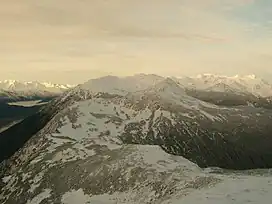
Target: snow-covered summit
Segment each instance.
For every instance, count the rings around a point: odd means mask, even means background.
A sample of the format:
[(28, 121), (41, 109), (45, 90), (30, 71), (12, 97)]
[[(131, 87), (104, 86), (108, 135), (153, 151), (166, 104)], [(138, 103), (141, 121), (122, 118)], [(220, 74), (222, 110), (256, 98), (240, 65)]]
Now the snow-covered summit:
[(260, 78), (253, 74), (247, 75), (242, 76), (242, 75), (229, 76), (213, 74), (209, 74), (200, 74), (196, 76), (191, 77), (187, 77), (175, 78), (179, 83), (186, 87), (201, 90), (212, 91), (229, 92), (229, 91), (233, 92), (248, 93), (252, 94), (256, 96), (267, 97), (272, 95), (272, 84)]
[(167, 92), (174, 93), (185, 94), (185, 90), (180, 86), (172, 79), (170, 78), (166, 78), (166, 79), (158, 83), (151, 87), (149, 88), (158, 92)]
[(149, 74), (138, 74), (136, 75), (124, 77), (110, 76), (106, 76), (99, 78), (96, 79), (92, 79), (85, 83), (79, 86), (83, 89), (88, 90), (89, 90), (93, 92), (105, 92), (114, 94), (125, 95), (130, 92), (132, 92), (146, 89), (147, 88), (158, 83), (159, 82), (164, 80), (166, 78), (157, 75)]
[(183, 87), (185, 89), (191, 89), (208, 91), (223, 92), (229, 92), (243, 94), (248, 94), (260, 97), (265, 97), (272, 96), (272, 84), (260, 78), (253, 74), (241, 76), (243, 75), (228, 76), (212, 74), (200, 74), (196, 76), (190, 77), (164, 77), (152, 74), (136, 74), (136, 75), (124, 77), (110, 76), (106, 76), (90, 80), (80, 86), (82, 89), (91, 91), (92, 92), (104, 92), (121, 95), (125, 95), (129, 93), (147, 89), (148, 88), (158, 84), (163, 81), (164, 86), (165, 84), (165, 79), (172, 80), (177, 83), (179, 87)]
[(38, 93), (43, 92), (58, 93), (62, 93), (62, 92), (74, 87), (74, 85), (64, 84), (59, 84), (48, 82), (44, 82), (32, 81), (26, 82), (14, 80), (2, 80), (4, 81), (0, 81), (0, 89), (8, 91), (19, 92), (25, 92)]
[[(132, 76), (120, 77), (111, 75), (93, 79), (92, 79), (78, 86), (83, 90), (87, 90), (93, 93), (103, 92), (125, 96), (126, 94), (143, 90), (153, 87), (152, 89), (159, 89), (166, 85), (166, 82), (172, 83), (171, 90), (176, 86), (183, 89), (189, 89), (219, 92), (228, 92), (242, 94), (248, 94), (260, 97), (267, 97), (272, 96), (272, 84), (264, 80), (253, 74), (246, 75), (242, 76), (242, 75), (229, 76), (205, 73), (206, 74), (201, 74), (191, 77), (164, 77), (153, 74), (137, 74)], [(64, 84), (58, 84), (47, 82), (39, 82), (35, 81), (31, 82), (24, 82), (13, 80), (0, 81), (0, 89), (7, 91), (20, 92), (26, 95), (31, 95), (36, 94), (43, 95), (49, 93), (59, 94), (75, 87), (74, 85)]]
[(231, 76), (223, 75), (208, 73), (202, 73), (204, 74), (199, 74), (195, 76), (191, 77), (194, 78), (200, 78), (198, 79), (205, 78), (234, 78), (238, 79), (236, 78), (240, 78), (247, 79), (245, 78), (251, 79), (255, 79), (259, 78), (254, 74), (242, 75), (235, 74), (237, 75)]

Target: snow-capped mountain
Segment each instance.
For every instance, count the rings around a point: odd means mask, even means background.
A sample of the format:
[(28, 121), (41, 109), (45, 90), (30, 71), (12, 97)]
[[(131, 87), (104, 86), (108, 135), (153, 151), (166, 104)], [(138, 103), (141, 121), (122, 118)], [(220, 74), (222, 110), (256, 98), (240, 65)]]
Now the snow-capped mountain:
[(5, 101), (3, 102), (26, 100), (47, 100), (58, 96), (64, 92), (76, 86), (72, 85), (68, 85), (56, 84), (45, 82), (24, 82), (13, 80), (3, 80), (5, 81), (0, 81), (0, 102)]
[(85, 83), (81, 85), (81, 88), (86, 90), (90, 90), (92, 92), (106, 92), (114, 94), (119, 94), (124, 95), (130, 92), (132, 92), (145, 89), (165, 79), (166, 78), (157, 75), (149, 74), (137, 74), (137, 75), (125, 77), (109, 76), (107, 76), (95, 79), (92, 79)]
[[(236, 75), (231, 77), (211, 74), (202, 74), (194, 77), (179, 77), (181, 78), (171, 77), (171, 78), (180, 85), (180, 86), (190, 90), (199, 90), (209, 92), (220, 92), (233, 93), (241, 95), (252, 95), (258, 97), (267, 97), (272, 96), (272, 84), (264, 80), (259, 78), (254, 75), (240, 76)], [(110, 92), (116, 94), (120, 94), (124, 95), (130, 92), (141, 90), (145, 89), (165, 79), (165, 77), (155, 75), (139, 74), (137, 75), (125, 77), (107, 76), (97, 79), (93, 79), (81, 85), (82, 89), (89, 90), (93, 92)]]
[(0, 81), (0, 89), (7, 91), (18, 92), (23, 92), (27, 94), (40, 93), (62, 93), (62, 92), (74, 87), (74, 85), (70, 85), (56, 84), (45, 82), (36, 82), (38, 81), (30, 82), (24, 82), (13, 80), (3, 80), (5, 81)]
[[(140, 75), (142, 82), (128, 78), (108, 77), (90, 81), (66, 92), (50, 102), (39, 112), (0, 134), (0, 177), (2, 177), (0, 200), (2, 204), (33, 203), (58, 203), (67, 204), (78, 203), (111, 204), (115, 203), (132, 204), (148, 204), (197, 203), (204, 197), (207, 203), (225, 201), (238, 202), (257, 201), (257, 194), (261, 193), (262, 197), (270, 201), (271, 197), (270, 193), (272, 180), (271, 176), (261, 177), (249, 175), (240, 176), (235, 173), (224, 174), (214, 170), (201, 169), (205, 167), (221, 167), (235, 169), (266, 168), (272, 167), (271, 138), (272, 128), (270, 124), (272, 116), (272, 110), (250, 106), (218, 106), (198, 99), (188, 95), (184, 86), (169, 78), (158, 78), (153, 75)], [(249, 189), (254, 190), (254, 196)], [(106, 84), (110, 80), (115, 82)], [(103, 85), (102, 89), (97, 85)], [(202, 196), (200, 192), (206, 192)]]
[(272, 84), (264, 80), (259, 78), (254, 75), (241, 76), (237, 75), (233, 77), (210, 74), (201, 74), (195, 77), (189, 77), (173, 78), (177, 81), (184, 86), (191, 89), (203, 90), (207, 91), (228, 92), (234, 92), (246, 94), (252, 94), (256, 96), (265, 97), (272, 96)]

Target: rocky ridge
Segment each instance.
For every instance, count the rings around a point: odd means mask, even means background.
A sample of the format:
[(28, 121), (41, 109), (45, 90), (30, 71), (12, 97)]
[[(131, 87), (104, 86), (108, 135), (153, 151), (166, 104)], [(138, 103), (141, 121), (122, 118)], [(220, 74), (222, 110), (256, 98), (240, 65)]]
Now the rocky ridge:
[(187, 94), (185, 89), (171, 79), (166, 79), (144, 89), (124, 94), (99, 92), (79, 86), (51, 102), (40, 111), (34, 118), (30, 118), (1, 133), (0, 137), (13, 135), (37, 119), (39, 124), (34, 131), (27, 132), (25, 140), (13, 152), (9, 152), (1, 163), (2, 186), (1, 197), (3, 203), (89, 203), (172, 203), (176, 200), (185, 199), (196, 191), (219, 185), (225, 180), (232, 180), (228, 177), (204, 171), (199, 167), (215, 166), (233, 169), (262, 168), (271, 167), (270, 138), (271, 130), (269, 124), (272, 114), (270, 110), (248, 106), (231, 107), (214, 105), (195, 98)]

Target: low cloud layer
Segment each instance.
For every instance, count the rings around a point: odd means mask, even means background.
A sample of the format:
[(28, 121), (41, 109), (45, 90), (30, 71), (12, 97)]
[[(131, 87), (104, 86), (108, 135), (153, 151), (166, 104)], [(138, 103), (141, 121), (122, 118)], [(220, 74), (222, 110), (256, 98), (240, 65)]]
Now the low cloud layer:
[(210, 0), (206, 1), (194, 0), (153, 0), (143, 1), (124, 0), (90, 1), (64, 0), (52, 0), (42, 1), (28, 0), (22, 1), (16, 0), (12, 1), (2, 0), (0, 10), (0, 24), (1, 28), (0, 37), (0, 77), (28, 80), (34, 79), (76, 83), (101, 75), (110, 74), (126, 75), (141, 72), (154, 73), (166, 75), (192, 75), (205, 72), (214, 72), (220, 74), (243, 74), (254, 73), (261, 76), (272, 77), (272, 28), (272, 19), (267, 14), (272, 6), (271, 1), (259, 0)]

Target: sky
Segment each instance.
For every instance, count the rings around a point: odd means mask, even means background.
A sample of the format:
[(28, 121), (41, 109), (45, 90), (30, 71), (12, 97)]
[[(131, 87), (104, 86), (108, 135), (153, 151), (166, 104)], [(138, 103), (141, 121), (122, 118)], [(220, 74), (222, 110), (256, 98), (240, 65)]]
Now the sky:
[(123, 76), (138, 73), (153, 73), (168, 76), (176, 76), (195, 75), (201, 73), (211, 73), (229, 75), (241, 75), (254, 74), (272, 81), (272, 0), (90, 0), (0, 0), (0, 80), (6, 79), (50, 81), (57, 83), (80, 83), (92, 78), (110, 74)]

